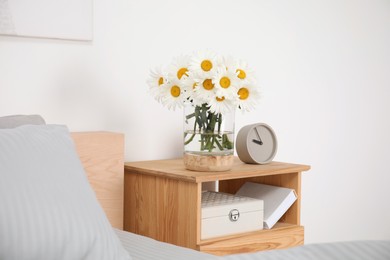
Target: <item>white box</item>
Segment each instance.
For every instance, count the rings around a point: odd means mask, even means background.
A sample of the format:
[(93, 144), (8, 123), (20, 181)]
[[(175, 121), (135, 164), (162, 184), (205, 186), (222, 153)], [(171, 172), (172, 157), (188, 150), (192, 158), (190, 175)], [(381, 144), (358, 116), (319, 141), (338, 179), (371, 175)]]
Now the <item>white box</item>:
[(202, 192), (201, 215), (201, 239), (205, 239), (229, 235), (246, 232), (254, 231), (263, 229), (263, 201), (258, 199), (218, 192), (205, 191)]

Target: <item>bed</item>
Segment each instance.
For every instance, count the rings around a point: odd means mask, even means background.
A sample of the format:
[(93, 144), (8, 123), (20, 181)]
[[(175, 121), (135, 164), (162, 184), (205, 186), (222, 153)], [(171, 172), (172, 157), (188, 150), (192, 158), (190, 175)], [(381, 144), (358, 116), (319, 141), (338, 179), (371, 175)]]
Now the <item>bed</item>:
[(390, 241), (355, 241), (331, 243), (313, 244), (286, 249), (274, 250), (254, 253), (230, 255), (226, 256), (213, 256), (189, 249), (179, 247), (161, 242), (145, 237), (130, 233), (125, 231), (115, 230), (125, 249), (129, 251), (134, 259), (143, 260), (153, 260), (186, 259), (190, 260), (201, 259), (240, 260), (390, 260)]
[(38, 116), (0, 118), (0, 259), (8, 260), (17, 259), (96, 259), (149, 259), (228, 259), (233, 260), (272, 259), (375, 259), (380, 260), (390, 259), (390, 241), (357, 241), (307, 245), (289, 249), (219, 257), (157, 241), (149, 238), (123, 231), (123, 181), (124, 135), (116, 133), (98, 132), (70, 133), (66, 126), (58, 125), (46, 125), (43, 119)]

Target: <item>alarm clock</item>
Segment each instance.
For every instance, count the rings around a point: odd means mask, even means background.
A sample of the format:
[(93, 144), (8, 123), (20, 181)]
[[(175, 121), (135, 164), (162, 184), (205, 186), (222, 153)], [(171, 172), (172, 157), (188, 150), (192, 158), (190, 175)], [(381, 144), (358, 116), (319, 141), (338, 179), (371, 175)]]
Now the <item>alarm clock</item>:
[(272, 128), (268, 125), (264, 123), (258, 123), (254, 124), (248, 125), (240, 129), (237, 135), (236, 142), (236, 148), (237, 154), (240, 160), (246, 163), (253, 164), (264, 164), (268, 163), (272, 161), (276, 153), (277, 149), (277, 139), (275, 133)]

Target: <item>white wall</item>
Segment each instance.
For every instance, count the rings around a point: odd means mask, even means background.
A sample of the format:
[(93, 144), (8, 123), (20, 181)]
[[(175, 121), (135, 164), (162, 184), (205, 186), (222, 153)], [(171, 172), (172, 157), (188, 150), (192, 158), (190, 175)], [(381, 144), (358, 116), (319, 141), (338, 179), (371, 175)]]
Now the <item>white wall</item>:
[(236, 115), (236, 131), (246, 124), (263, 121), (274, 127), (279, 139), (279, 150), (275, 160), (309, 164), (313, 168), (303, 175), (302, 223), (305, 227), (306, 243), (359, 239), (390, 239), (390, 170), (387, 164), (390, 158), (390, 31), (390, 2), (386, 0), (324, 0), (320, 1), (256, 0), (200, 0), (194, 1), (172, 0), (123, 0), (119, 1), (94, 0), (94, 42), (81, 42), (0, 36), (0, 115), (39, 113), (49, 122), (67, 124), (71, 130), (108, 130), (126, 133), (126, 160), (133, 161), (179, 157), (182, 152), (182, 111), (168, 112), (147, 93), (146, 81), (150, 67), (169, 63), (172, 57), (207, 48), (248, 61), (255, 70), (264, 95), (256, 111)]

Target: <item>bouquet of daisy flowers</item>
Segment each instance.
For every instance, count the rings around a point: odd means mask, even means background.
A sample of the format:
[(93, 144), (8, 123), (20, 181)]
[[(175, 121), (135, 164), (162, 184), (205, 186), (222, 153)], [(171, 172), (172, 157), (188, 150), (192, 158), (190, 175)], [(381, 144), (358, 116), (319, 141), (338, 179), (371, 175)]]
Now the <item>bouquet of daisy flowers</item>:
[(247, 111), (253, 108), (259, 97), (259, 91), (255, 84), (254, 73), (245, 62), (228, 57), (219, 56), (211, 52), (199, 52), (192, 55), (180, 56), (174, 59), (172, 63), (166, 68), (158, 68), (151, 72), (148, 82), (151, 93), (155, 98), (159, 102), (170, 109), (181, 108), (186, 105), (193, 109), (185, 114), (185, 123), (191, 126), (184, 132), (184, 146), (192, 145), (192, 147), (184, 151), (212, 152), (216, 151), (223, 154), (233, 154), (233, 129), (227, 132), (222, 123), (226, 120), (225, 115), (229, 113), (234, 113), (237, 108), (244, 111)]

